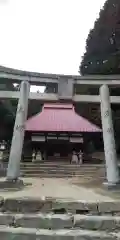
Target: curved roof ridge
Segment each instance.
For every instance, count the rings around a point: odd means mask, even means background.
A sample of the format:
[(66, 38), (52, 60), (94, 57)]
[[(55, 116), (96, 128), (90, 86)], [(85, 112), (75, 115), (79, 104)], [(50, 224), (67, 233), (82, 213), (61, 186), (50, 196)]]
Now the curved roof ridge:
[(43, 109), (64, 109), (62, 110), (66, 109), (70, 109), (73, 110), (74, 108), (73, 104), (69, 103), (65, 104), (66, 103), (47, 103), (43, 105)]

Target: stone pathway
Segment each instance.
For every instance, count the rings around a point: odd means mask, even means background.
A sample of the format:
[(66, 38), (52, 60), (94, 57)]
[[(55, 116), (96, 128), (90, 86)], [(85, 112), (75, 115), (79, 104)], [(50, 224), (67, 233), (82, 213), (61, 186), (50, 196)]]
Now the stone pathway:
[[(25, 197), (42, 198), (47, 197), (67, 199), (90, 201), (113, 201), (115, 200), (111, 197), (105, 196), (104, 195), (95, 193), (94, 189), (88, 189), (84, 187), (73, 185), (75, 184), (72, 184), (71, 180), (67, 179), (58, 179), (52, 178), (54, 179), (50, 179), (44, 178), (46, 179), (34, 178), (24, 178), (24, 183), (30, 183), (33, 185), (29, 185), (27, 186), (23, 189), (18, 191), (12, 190), (0, 190), (0, 196), (2, 196), (5, 198), (14, 198)], [(4, 179), (5, 178), (1, 178), (0, 181), (3, 181)]]

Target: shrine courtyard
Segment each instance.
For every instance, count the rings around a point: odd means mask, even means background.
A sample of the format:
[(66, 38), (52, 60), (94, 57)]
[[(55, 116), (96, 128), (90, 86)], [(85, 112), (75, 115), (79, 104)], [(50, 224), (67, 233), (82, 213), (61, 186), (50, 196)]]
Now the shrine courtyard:
[[(57, 178), (59, 179), (53, 178), (23, 178), (24, 184), (25, 184), (24, 188), (20, 189), (15, 188), (13, 189), (1, 189), (0, 192), (0, 196), (6, 198), (30, 198), (41, 199), (42, 197), (43, 201), (47, 196), (47, 198), (73, 200), (85, 201), (89, 202), (93, 201), (108, 202), (115, 201), (119, 198), (119, 193), (115, 192), (108, 191), (107, 189), (103, 188), (103, 186), (100, 182), (95, 185), (95, 181), (88, 186), (86, 184), (86, 179), (82, 178), (72, 177), (74, 178), (67, 179), (63, 179)], [(5, 179), (5, 178), (1, 178), (0, 181), (6, 180)], [(89, 183), (89, 179), (88, 178), (87, 183), (88, 184)]]

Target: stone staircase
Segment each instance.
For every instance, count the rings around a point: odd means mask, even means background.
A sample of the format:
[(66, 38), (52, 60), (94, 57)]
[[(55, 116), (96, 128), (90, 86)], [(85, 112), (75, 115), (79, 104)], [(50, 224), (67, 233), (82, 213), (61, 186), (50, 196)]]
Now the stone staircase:
[(19, 199), (5, 199), (5, 200), (1, 198), (0, 203), (0, 240), (40, 240), (80, 240), (113, 240), (120, 239), (120, 202), (85, 202), (68, 200), (58, 199), (53, 199), (47, 198), (42, 200), (42, 199), (23, 198)]
[(93, 164), (83, 164), (82, 166), (76, 165), (67, 164), (58, 162), (58, 163), (51, 162), (37, 163), (33, 163), (28, 162), (24, 163), (21, 163), (21, 175), (27, 177), (42, 177), (47, 178), (51, 177), (60, 178), (70, 178), (74, 176), (79, 177), (86, 176), (84, 175), (91, 177), (95, 176), (104, 177), (105, 175), (105, 166), (101, 164), (91, 165)]

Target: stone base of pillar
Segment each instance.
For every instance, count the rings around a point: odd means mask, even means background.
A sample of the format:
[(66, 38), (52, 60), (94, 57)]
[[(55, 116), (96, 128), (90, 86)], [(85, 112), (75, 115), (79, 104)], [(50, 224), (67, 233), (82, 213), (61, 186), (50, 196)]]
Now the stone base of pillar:
[(7, 179), (4, 181), (0, 181), (0, 189), (19, 189), (19, 190), (26, 186), (26, 184), (24, 184), (23, 180), (19, 179), (13, 180)]
[(116, 183), (114, 183), (104, 182), (103, 185), (107, 190), (115, 191), (120, 190), (120, 181)]

